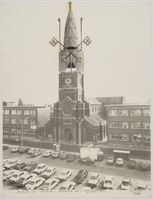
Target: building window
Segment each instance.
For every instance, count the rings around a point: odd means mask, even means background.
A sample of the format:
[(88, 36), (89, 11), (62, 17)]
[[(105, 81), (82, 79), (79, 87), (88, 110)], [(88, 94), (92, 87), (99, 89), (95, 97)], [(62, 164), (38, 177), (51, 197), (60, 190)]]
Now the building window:
[(117, 137), (119, 137), (119, 141), (122, 141), (127, 142), (129, 140), (129, 136), (126, 134), (122, 134)]
[(133, 137), (133, 142), (139, 142), (137, 143), (142, 142), (142, 135), (140, 134), (134, 134)]
[(22, 110), (17, 110), (17, 115), (22, 115)]
[(30, 110), (30, 115), (34, 116), (35, 114), (36, 116), (36, 110)]
[(16, 110), (11, 110), (11, 114), (14, 115), (16, 115)]
[(11, 124), (16, 124), (16, 119), (11, 119)]
[(150, 110), (149, 109), (145, 109), (143, 110), (142, 111), (142, 115), (144, 116), (148, 116), (149, 118), (150, 114)]
[(128, 116), (128, 110), (125, 110), (119, 109), (117, 110), (110, 110), (108, 113), (109, 116)]
[(142, 124), (142, 128), (146, 129), (150, 129), (150, 123), (144, 122)]
[(131, 129), (141, 129), (142, 128), (141, 123), (142, 122), (132, 122), (131, 125)]
[(4, 124), (9, 124), (9, 119), (4, 119), (3, 123), (4, 121)]
[(143, 141), (146, 142), (150, 142), (150, 136), (146, 135), (148, 136), (143, 136)]
[(118, 134), (109, 134), (109, 140), (118, 140)]
[(24, 124), (27, 125), (29, 124), (29, 119), (24, 119)]
[(24, 115), (29, 115), (29, 110), (24, 110)]
[(5, 115), (9, 115), (9, 110), (5, 110), (4, 113)]
[(128, 127), (128, 122), (110, 122), (109, 124), (109, 128), (123, 129), (127, 129)]
[(32, 119), (31, 118), (30, 123), (31, 125), (35, 125), (36, 123), (36, 121)]
[(141, 110), (137, 109), (133, 109), (135, 110), (131, 110), (131, 116), (140, 116), (141, 114)]

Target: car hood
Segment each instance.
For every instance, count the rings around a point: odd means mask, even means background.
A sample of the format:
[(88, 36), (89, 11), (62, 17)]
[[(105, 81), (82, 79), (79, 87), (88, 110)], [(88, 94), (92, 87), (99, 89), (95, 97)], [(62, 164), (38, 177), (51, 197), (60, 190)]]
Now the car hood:
[(29, 184), (28, 184), (24, 187), (28, 190), (33, 190), (34, 188), (34, 186)]
[(122, 184), (121, 187), (121, 189), (125, 190), (129, 190), (130, 189), (130, 185), (127, 186)]
[(98, 180), (94, 179), (89, 179), (88, 183), (91, 184), (97, 184), (98, 182)]

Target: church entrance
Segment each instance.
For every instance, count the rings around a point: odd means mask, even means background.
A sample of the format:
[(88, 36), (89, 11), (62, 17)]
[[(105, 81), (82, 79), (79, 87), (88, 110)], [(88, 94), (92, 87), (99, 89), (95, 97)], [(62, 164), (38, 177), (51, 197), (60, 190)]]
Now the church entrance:
[(70, 128), (65, 128), (63, 134), (63, 141), (67, 143), (71, 143), (73, 139), (72, 134), (72, 132)]

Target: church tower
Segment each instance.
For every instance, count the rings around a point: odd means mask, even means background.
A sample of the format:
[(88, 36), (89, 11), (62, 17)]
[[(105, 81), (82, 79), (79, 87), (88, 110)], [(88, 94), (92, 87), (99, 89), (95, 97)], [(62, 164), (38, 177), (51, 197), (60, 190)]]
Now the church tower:
[(81, 145), (81, 141), (83, 140), (84, 136), (84, 132), (85, 132), (83, 124), (84, 122), (85, 116), (89, 116), (89, 105), (84, 99), (84, 57), (82, 49), (82, 45), (78, 44), (78, 38), (76, 25), (72, 10), (72, 4), (73, 3), (69, 2), (69, 8), (65, 26), (64, 37), (64, 42), (63, 44), (59, 41), (53, 38), (51, 42), (52, 46), (55, 46), (58, 42), (61, 47), (59, 53), (59, 101), (54, 104), (54, 139), (55, 143), (62, 144), (76, 144)]

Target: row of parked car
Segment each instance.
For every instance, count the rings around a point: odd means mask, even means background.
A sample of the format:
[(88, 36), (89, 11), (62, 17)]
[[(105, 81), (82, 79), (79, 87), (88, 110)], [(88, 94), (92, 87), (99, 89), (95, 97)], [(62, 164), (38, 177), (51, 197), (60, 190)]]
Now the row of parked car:
[[(130, 169), (135, 169), (137, 168), (144, 171), (150, 170), (151, 167), (149, 162), (147, 161), (141, 161), (138, 163), (133, 159), (131, 159), (127, 162), (126, 160), (127, 167)], [(124, 159), (122, 158), (117, 158), (116, 160), (112, 157), (108, 157), (106, 161), (107, 164), (109, 165), (113, 165), (115, 164), (116, 166), (123, 167), (125, 163)]]
[(47, 150), (47, 151), (43, 153), (41, 149), (35, 148), (23, 147), (17, 146), (12, 148), (11, 147), (11, 152), (14, 153), (18, 153), (16, 152), (23, 154), (21, 153), (26, 153), (30, 155), (32, 156), (30, 157), (36, 157), (42, 154), (43, 157), (46, 158), (50, 157), (54, 159), (60, 158), (61, 160), (65, 160), (65, 159), (69, 162), (71, 162), (76, 158), (74, 154), (70, 154), (70, 153), (68, 154), (67, 152), (61, 151)]
[[(63, 184), (59, 187), (58, 191), (70, 191), (74, 190), (77, 185), (82, 184), (86, 179), (86, 181), (83, 187), (81, 187), (80, 191), (90, 192), (92, 189), (98, 186), (99, 188), (108, 190), (109, 189), (113, 190), (114, 188), (114, 178), (110, 176), (105, 176), (102, 181), (98, 173), (92, 173), (87, 180), (88, 175), (88, 171), (82, 169), (78, 171), (78, 172), (71, 181), (67, 181), (68, 178), (72, 175), (73, 171), (69, 169), (65, 169), (59, 170), (61, 171), (57, 173), (57, 171), (56, 167), (52, 167), (45, 165), (47, 164), (41, 163), (39, 164), (35, 162), (25, 163), (23, 161), (11, 159), (7, 159), (3, 161), (3, 182), (7, 182), (13, 184), (14, 184), (18, 187), (21, 187), (27, 190), (33, 190), (38, 188), (40, 190), (52, 190), (58, 185), (63, 182)], [(125, 178), (124, 177), (121, 183), (118, 187), (118, 189), (126, 190), (130, 190), (132, 186), (131, 179)], [(138, 190), (148, 190), (147, 185), (139, 184), (137, 187)], [(54, 174), (58, 175), (54, 178), (52, 178), (52, 177)]]

